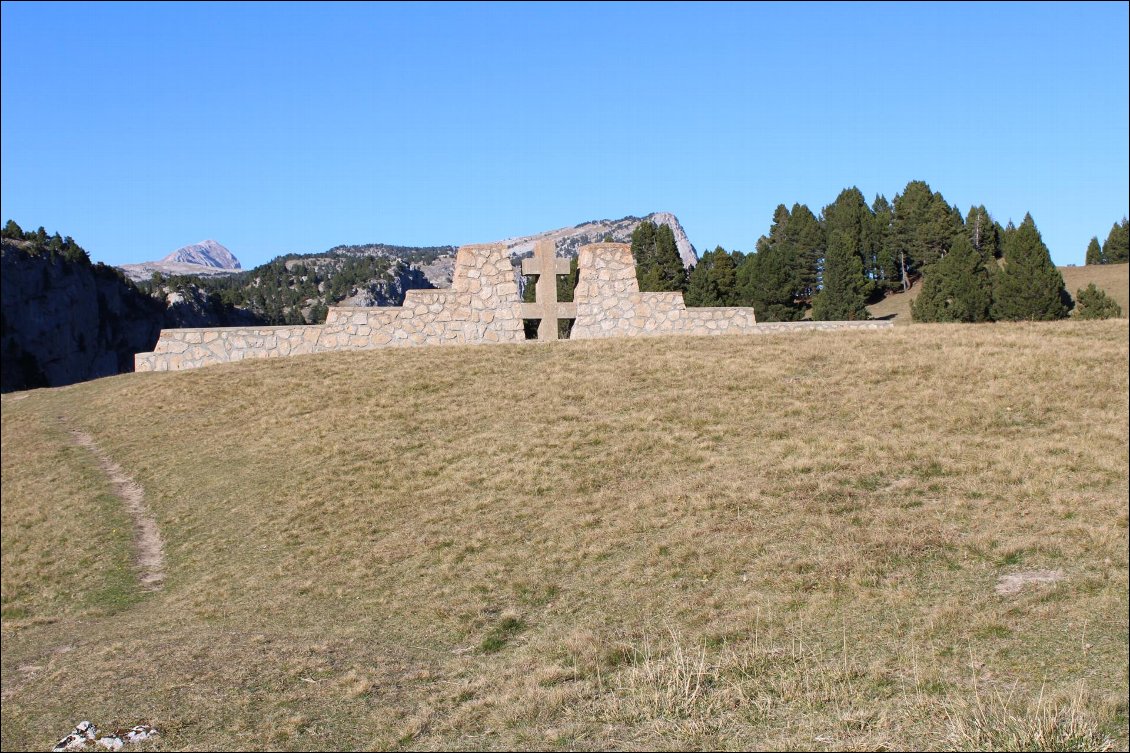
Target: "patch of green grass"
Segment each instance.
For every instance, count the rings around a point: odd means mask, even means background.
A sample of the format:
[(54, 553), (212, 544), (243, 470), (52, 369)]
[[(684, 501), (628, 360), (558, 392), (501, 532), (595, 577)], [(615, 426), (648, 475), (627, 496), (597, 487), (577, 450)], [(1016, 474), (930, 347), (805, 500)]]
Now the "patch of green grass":
[(521, 619), (514, 617), (505, 617), (489, 632), (479, 645), (479, 650), (485, 654), (495, 653), (505, 647), (512, 637), (525, 628), (525, 624)]

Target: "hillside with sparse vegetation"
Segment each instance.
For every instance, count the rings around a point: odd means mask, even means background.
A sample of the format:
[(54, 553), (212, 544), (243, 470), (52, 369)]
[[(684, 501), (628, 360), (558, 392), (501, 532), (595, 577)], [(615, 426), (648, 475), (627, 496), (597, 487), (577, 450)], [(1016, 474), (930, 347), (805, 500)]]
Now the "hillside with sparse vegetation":
[[(239, 363), (183, 372), (127, 375), (2, 397), (2, 716), (0, 747), (44, 750), (82, 718), (108, 728), (149, 722), (162, 732), (148, 749), (810, 749), (1104, 750), (1128, 746), (1128, 335), (1126, 319), (1043, 323), (919, 325), (884, 332), (644, 339), (354, 352)], [(73, 441), (72, 429), (84, 432), (141, 486), (164, 543), (164, 587), (153, 593), (135, 587), (130, 526), (95, 458)]]

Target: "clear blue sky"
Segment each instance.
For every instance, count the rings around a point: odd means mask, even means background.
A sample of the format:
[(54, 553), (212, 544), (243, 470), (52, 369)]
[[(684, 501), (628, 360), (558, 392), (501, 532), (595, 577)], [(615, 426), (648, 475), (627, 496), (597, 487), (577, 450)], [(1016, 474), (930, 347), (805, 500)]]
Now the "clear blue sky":
[(73, 236), (96, 260), (117, 264), (156, 259), (180, 246), (214, 237), (250, 267), (287, 252), (318, 252), (340, 243), (455, 244), (490, 241), (605, 218), (661, 211), (675, 212), (699, 251), (716, 246), (751, 251), (779, 203), (805, 202), (817, 213), (847, 186), (893, 198), (909, 180), (922, 179), (963, 210), (982, 202), (1002, 224), (1032, 214), (1057, 264), (1082, 263), (1090, 236), (1103, 238), (1128, 211), (1130, 80), (1128, 3), (1084, 4), (447, 4), (2, 4), (2, 219)]

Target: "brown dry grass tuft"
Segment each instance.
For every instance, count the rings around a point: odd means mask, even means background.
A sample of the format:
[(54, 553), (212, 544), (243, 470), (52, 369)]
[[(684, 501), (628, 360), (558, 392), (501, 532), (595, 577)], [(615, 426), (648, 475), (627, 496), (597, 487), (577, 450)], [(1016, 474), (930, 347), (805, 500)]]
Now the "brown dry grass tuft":
[[(1012, 715), (1039, 714), (1040, 698), (1055, 699), (1058, 719), (1073, 702), (1088, 740), (1127, 746), (1127, 323), (1123, 321), (916, 327), (889, 332), (637, 340), (364, 352), (243, 363), (170, 374), (134, 374), (3, 400), (3, 749), (45, 747), (86, 717), (104, 727), (157, 724), (169, 749), (606, 748), (941, 748), (979, 745), (978, 720), (1002, 692)], [(72, 608), (63, 594), (101, 594), (129, 565), (129, 526), (110, 524), (106, 482), (57, 425), (62, 414), (143, 486), (166, 545), (166, 587), (113, 609)], [(1063, 580), (1028, 583), (1013, 596), (994, 592), (1001, 575), (1057, 569)], [(52, 534), (78, 515), (98, 538), (57, 552)]]

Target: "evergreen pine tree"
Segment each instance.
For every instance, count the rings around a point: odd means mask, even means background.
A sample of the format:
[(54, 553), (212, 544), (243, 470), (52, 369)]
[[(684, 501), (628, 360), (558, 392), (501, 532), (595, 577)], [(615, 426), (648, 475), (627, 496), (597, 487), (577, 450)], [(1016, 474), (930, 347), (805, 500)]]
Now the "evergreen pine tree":
[(9, 219), (5, 225), (0, 235), (5, 238), (20, 240), (24, 240), (24, 234), (21, 227), (13, 220)]
[(895, 196), (892, 225), (892, 237), (893, 255), (897, 262), (903, 291), (908, 290), (913, 281), (926, 267), (944, 256), (957, 236), (963, 231), (964, 225), (959, 211), (947, 203), (940, 193), (934, 193), (924, 181), (910, 181), (902, 194)]
[(869, 237), (870, 262), (866, 272), (873, 281), (878, 291), (888, 292), (900, 287), (899, 281), (898, 266), (892, 247), (891, 240), (892, 206), (884, 196), (878, 195), (872, 205), (872, 227)]
[(985, 207), (983, 205), (976, 207), (971, 207), (965, 221), (966, 236), (970, 242), (974, 250), (980, 254), (987, 267), (1001, 255), (999, 225), (995, 223)]
[(1094, 283), (1090, 283), (1086, 289), (1077, 290), (1075, 314), (1078, 319), (1101, 319), (1114, 318), (1122, 316), (1122, 310), (1118, 303), (1112, 299), (1102, 290), (1097, 288)]
[(644, 220), (633, 230), (631, 238), (631, 252), (635, 261), (638, 278), (642, 278), (643, 274), (648, 272), (655, 266), (656, 224), (648, 220)]
[(684, 295), (684, 301), (687, 307), (699, 307), (716, 305), (710, 302), (712, 293), (710, 282), (710, 274), (713, 264), (714, 252), (706, 252), (701, 255), (698, 262), (692, 269), (689, 275), (687, 289)]
[(656, 233), (656, 266), (659, 276), (660, 291), (685, 291), (687, 283), (687, 275), (685, 267), (679, 254), (677, 244), (672, 230), (666, 223), (658, 226)]
[(865, 306), (868, 283), (863, 274), (862, 260), (854, 251), (851, 240), (846, 232), (837, 231), (829, 238), (823, 273), (823, 287), (813, 300), (812, 319), (820, 321), (857, 320), (870, 318)]
[(776, 208), (769, 234), (758, 239), (756, 253), (746, 256), (737, 263), (735, 301), (739, 305), (754, 307), (759, 321), (794, 321), (803, 317), (804, 305), (797, 297), (807, 297), (807, 290), (817, 285), (817, 252), (822, 255), (823, 233), (814, 215), (803, 205), (795, 204), (792, 213), (782, 204)]
[(797, 321), (803, 318), (804, 302), (798, 302), (794, 292), (794, 286), (797, 278), (796, 259), (789, 247), (766, 244), (756, 253), (746, 257), (738, 270), (738, 277), (742, 282), (740, 286), (742, 304), (752, 306), (755, 310), (758, 321), (766, 322), (787, 321)]
[(684, 298), (687, 306), (730, 306), (737, 305), (738, 297), (736, 286), (736, 265), (734, 257), (719, 246), (713, 251), (704, 253), (702, 257), (691, 273)]
[(920, 230), (927, 222), (934, 194), (924, 181), (910, 181), (901, 193), (894, 197), (891, 235), (892, 255), (897, 265), (900, 283), (904, 292), (909, 289), (920, 268), (920, 261), (925, 255), (924, 233)]
[(1130, 261), (1130, 225), (1125, 217), (1120, 223), (1115, 223), (1102, 247), (1103, 262), (1108, 264), (1125, 263)]
[(950, 206), (940, 192), (934, 194), (928, 211), (926, 224), (920, 229), (923, 254), (919, 259), (919, 271), (924, 271), (926, 267), (938, 261), (946, 255), (954, 242), (963, 232), (964, 225), (960, 212), (956, 207)]
[(992, 318), (1003, 321), (1060, 319), (1067, 316), (1071, 305), (1061, 274), (1051, 261), (1050, 255), (1029, 213), (1018, 228), (1006, 230), (1004, 248), (1004, 266), (994, 274), (993, 289)]
[(718, 306), (732, 306), (737, 305), (736, 266), (734, 256), (727, 252), (719, 245), (715, 250), (715, 259), (711, 276)]
[(1087, 248), (1085, 262), (1086, 265), (1099, 265), (1104, 263), (1101, 248), (1097, 237), (1092, 237)]
[(785, 249), (793, 261), (796, 278), (792, 286), (794, 296), (806, 302), (811, 300), (819, 290), (821, 270), (825, 254), (826, 240), (823, 228), (816, 217), (805, 204), (793, 204), (784, 238)]
[(976, 250), (968, 238), (960, 235), (946, 256), (925, 270), (920, 294), (912, 304), (912, 316), (916, 322), (979, 322), (988, 321), (992, 295), (990, 279), (983, 255)]
[(644, 220), (633, 232), (631, 248), (636, 265), (637, 277), (641, 291), (682, 291), (686, 289), (687, 277), (671, 228), (664, 224), (657, 227), (653, 222)]
[(867, 261), (871, 254), (870, 249), (873, 232), (871, 211), (858, 188), (852, 187), (841, 192), (834, 203), (823, 209), (823, 223), (829, 248), (831, 238), (837, 233), (841, 234), (853, 254), (859, 258), (864, 275), (865, 286), (864, 291), (865, 298), (869, 298), (874, 287), (866, 274)]

